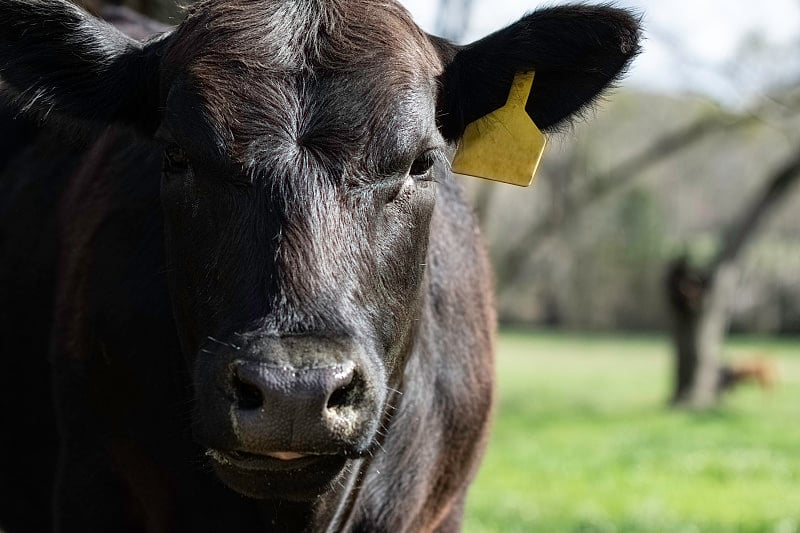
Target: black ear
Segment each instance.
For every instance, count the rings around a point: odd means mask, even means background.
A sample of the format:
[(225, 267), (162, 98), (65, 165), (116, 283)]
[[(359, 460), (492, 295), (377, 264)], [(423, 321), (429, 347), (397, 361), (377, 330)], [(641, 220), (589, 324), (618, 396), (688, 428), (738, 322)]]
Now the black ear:
[(464, 47), (449, 47), (441, 41), (436, 42), (446, 65), (443, 75), (439, 106), (440, 127), (445, 138), (450, 141), (460, 138), (468, 124), (505, 105), (515, 73), (534, 69), (535, 76), (526, 111), (541, 130), (553, 130), (591, 103), (605, 89), (620, 77), (631, 60), (638, 53), (640, 35), (639, 18), (628, 11), (604, 6), (573, 5), (549, 8), (531, 13), (515, 23), (485, 38)]
[(93, 17), (68, 2), (60, 0), (1, 0), (0, 5), (0, 85), (15, 107), (38, 114), (42, 119), (63, 117), (100, 125), (113, 123), (124, 124), (151, 132), (158, 124), (159, 78), (159, 60), (163, 39), (144, 44), (128, 37), (112, 26)]

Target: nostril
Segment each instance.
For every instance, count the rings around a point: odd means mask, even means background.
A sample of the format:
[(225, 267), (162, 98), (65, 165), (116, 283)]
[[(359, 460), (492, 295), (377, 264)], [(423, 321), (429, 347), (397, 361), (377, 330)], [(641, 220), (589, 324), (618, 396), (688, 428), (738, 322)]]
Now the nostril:
[(259, 409), (264, 404), (264, 398), (260, 390), (255, 386), (243, 381), (237, 376), (233, 376), (233, 390), (236, 406), (241, 410), (252, 410)]
[(360, 384), (361, 380), (359, 374), (355, 373), (349, 381), (332, 392), (328, 399), (326, 407), (329, 409), (333, 409), (350, 405), (353, 405), (357, 400), (358, 395), (361, 388)]

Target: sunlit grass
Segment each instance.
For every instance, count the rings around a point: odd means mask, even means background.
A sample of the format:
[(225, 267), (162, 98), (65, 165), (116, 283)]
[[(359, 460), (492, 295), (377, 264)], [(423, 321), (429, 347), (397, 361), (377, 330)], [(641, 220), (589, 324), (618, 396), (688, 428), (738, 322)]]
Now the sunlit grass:
[(560, 531), (800, 532), (800, 341), (734, 340), (724, 351), (730, 359), (753, 358), (763, 353), (777, 364), (780, 382), (771, 393), (746, 384), (726, 397), (720, 409), (701, 414), (670, 411), (666, 406), (671, 366), (668, 340), (655, 337), (602, 337), (504, 332), (498, 344), (498, 409), (488, 454), (470, 495), (465, 532)]

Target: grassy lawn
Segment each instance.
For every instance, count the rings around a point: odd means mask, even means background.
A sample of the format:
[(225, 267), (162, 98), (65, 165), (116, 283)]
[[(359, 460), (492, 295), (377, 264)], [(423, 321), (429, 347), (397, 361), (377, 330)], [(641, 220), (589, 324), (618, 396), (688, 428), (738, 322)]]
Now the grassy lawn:
[(754, 385), (744, 385), (727, 396), (720, 409), (699, 415), (666, 409), (670, 376), (670, 347), (666, 339), (655, 337), (615, 337), (536, 333), (503, 332), (498, 343), (498, 408), (487, 457), (470, 494), (465, 532), (593, 531), (638, 532), (800, 532), (800, 341), (741, 339), (732, 341), (724, 351), (729, 359), (748, 359), (762, 352), (776, 363), (780, 382), (774, 391), (764, 392)]

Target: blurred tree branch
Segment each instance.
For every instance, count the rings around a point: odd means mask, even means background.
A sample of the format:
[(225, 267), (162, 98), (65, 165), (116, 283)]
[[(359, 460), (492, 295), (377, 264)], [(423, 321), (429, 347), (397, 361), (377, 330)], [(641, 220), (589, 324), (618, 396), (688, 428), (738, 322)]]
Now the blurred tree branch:
[[(629, 185), (649, 169), (691, 147), (701, 140), (714, 134), (744, 128), (757, 122), (764, 121), (777, 109), (784, 114), (788, 111), (792, 113), (800, 112), (800, 95), (794, 95), (788, 102), (771, 99), (761, 100), (756, 106), (739, 115), (733, 115), (720, 111), (704, 115), (681, 128), (664, 134), (640, 152), (608, 171), (581, 179), (574, 179), (573, 165), (566, 165), (548, 178), (555, 189), (562, 189), (549, 204), (548, 212), (534, 223), (509, 246), (503, 257), (496, 258), (497, 286), (499, 292), (516, 284), (524, 271), (534, 243), (539, 243), (577, 224), (592, 205)], [(482, 185), (477, 195), (477, 215), (481, 224), (485, 224), (490, 208), (495, 184), (488, 183)], [(574, 185), (565, 189), (559, 186), (565, 181)]]
[(763, 192), (744, 213), (742, 217), (726, 231), (722, 247), (708, 268), (712, 272), (716, 271), (721, 264), (735, 260), (745, 246), (751, 239), (765, 217), (785, 195), (786, 191), (791, 187), (800, 175), (800, 146), (798, 146), (796, 153), (781, 165), (771, 176)]

